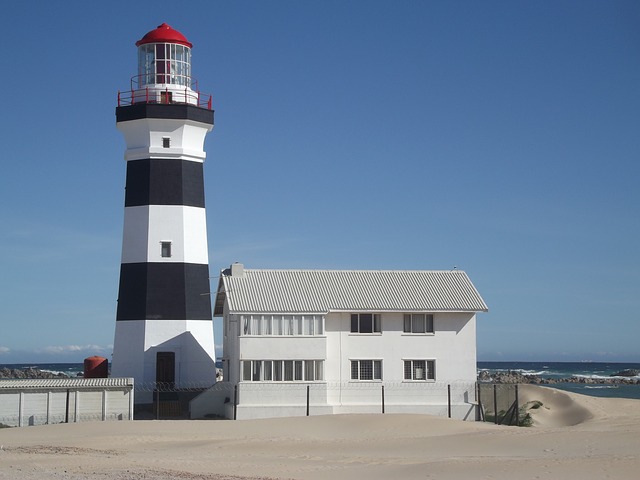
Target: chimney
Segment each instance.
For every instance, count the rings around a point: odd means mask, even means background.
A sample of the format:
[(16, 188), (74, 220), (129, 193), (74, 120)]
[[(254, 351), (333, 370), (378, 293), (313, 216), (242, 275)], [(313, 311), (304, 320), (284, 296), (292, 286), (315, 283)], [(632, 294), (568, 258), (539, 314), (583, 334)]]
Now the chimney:
[(241, 263), (237, 263), (237, 262), (231, 265), (231, 276), (236, 277), (243, 277), (244, 275), (244, 265)]

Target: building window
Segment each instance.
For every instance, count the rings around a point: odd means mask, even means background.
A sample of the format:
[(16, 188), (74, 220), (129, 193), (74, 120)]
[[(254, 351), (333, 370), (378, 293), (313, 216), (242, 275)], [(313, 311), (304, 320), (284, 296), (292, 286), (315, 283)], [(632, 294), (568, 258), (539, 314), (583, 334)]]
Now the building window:
[(382, 380), (382, 360), (351, 360), (351, 380), (365, 381)]
[(312, 336), (323, 335), (323, 315), (242, 315), (243, 328), (242, 331), (244, 336)]
[(404, 333), (434, 333), (434, 319), (433, 314), (404, 314), (404, 327), (403, 329)]
[(166, 241), (162, 241), (164, 242), (161, 242), (161, 257), (165, 258), (169, 258), (172, 254), (171, 249), (171, 242)]
[(381, 314), (361, 313), (359, 314), (351, 314), (351, 333), (381, 333)]
[(252, 362), (248, 361), (244, 361), (243, 363), (242, 361), (242, 367), (243, 377), (242, 377), (244, 381), (251, 381), (252, 379), (251, 370), (252, 372)]
[(243, 381), (271, 381), (282, 382), (323, 381), (323, 360), (248, 360), (242, 362)]
[(171, 140), (170, 137), (164, 137), (162, 138), (163, 148), (170, 148), (171, 144)]
[(414, 381), (435, 381), (435, 360), (404, 360), (404, 379)]

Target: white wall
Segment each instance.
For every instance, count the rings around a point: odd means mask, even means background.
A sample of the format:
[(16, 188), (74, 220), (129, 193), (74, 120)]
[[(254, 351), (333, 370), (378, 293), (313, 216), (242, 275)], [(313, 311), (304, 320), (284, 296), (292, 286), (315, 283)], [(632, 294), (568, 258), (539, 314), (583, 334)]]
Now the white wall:
[(367, 359), (382, 360), (383, 380), (390, 382), (404, 382), (403, 360), (436, 360), (436, 382), (476, 381), (476, 348), (475, 313), (434, 313), (434, 334), (403, 334), (403, 313), (382, 313), (382, 334), (364, 334), (350, 333), (350, 313), (335, 313), (326, 316), (325, 331), (327, 338), (327, 360), (325, 366), (326, 380), (339, 382), (350, 381), (350, 359)]
[(156, 358), (158, 352), (173, 352), (175, 356), (175, 384), (177, 388), (206, 387), (214, 384), (216, 372), (213, 322), (209, 320), (135, 320), (137, 321), (116, 321), (116, 334), (111, 377), (128, 376), (135, 378), (136, 388), (139, 392), (136, 398), (136, 403), (151, 403), (153, 387), (156, 377)]
[(408, 334), (403, 332), (403, 313), (382, 313), (382, 334), (364, 334), (350, 333), (350, 313), (331, 313), (325, 316), (325, 334), (321, 336), (239, 336), (238, 316), (232, 316), (224, 345), (224, 354), (230, 364), (231, 371), (227, 381), (239, 382), (239, 361), (246, 360), (325, 359), (324, 371), (326, 382), (351, 382), (350, 360), (363, 359), (382, 360), (383, 380), (389, 382), (404, 382), (404, 360), (435, 360), (436, 382), (476, 382), (476, 330), (474, 313), (434, 313), (434, 334)]
[[(29, 388), (21, 390), (0, 390), (0, 423), (11, 426), (26, 426), (63, 423), (67, 418), (67, 389), (54, 388), (46, 389)], [(133, 393), (131, 388), (121, 389), (115, 388), (75, 387), (70, 389), (69, 396), (68, 419), (70, 423), (85, 421), (116, 420), (132, 420), (131, 399)]]
[[(127, 147), (125, 154), (125, 160), (133, 160), (151, 158), (177, 158), (203, 162), (207, 154), (203, 150), (205, 136), (214, 126), (181, 119), (158, 119), (146, 118), (117, 123), (117, 128), (123, 133)], [(169, 137), (171, 142), (171, 148), (163, 148), (163, 137)]]
[(144, 382), (144, 351), (145, 321), (116, 321), (115, 336), (111, 370), (111, 377), (133, 377), (136, 383)]
[[(224, 322), (228, 322), (224, 344), (224, 356), (229, 363), (224, 382), (239, 387), (238, 418), (262, 418), (272, 416), (288, 416), (306, 414), (306, 382), (240, 382), (240, 360), (311, 360), (324, 359), (324, 381), (311, 383), (311, 409), (315, 414), (330, 413), (381, 412), (381, 386), (385, 386), (386, 412), (423, 413), (447, 415), (449, 384), (453, 388), (452, 417), (475, 420), (476, 342), (475, 313), (434, 313), (434, 334), (405, 334), (403, 330), (404, 320), (402, 312), (382, 313), (382, 334), (350, 334), (350, 313), (330, 313), (325, 316), (324, 336), (240, 336), (239, 315), (230, 315), (225, 304)], [(373, 359), (382, 361), (383, 381), (360, 382), (351, 380), (350, 359)], [(417, 382), (404, 380), (404, 360), (435, 360), (435, 381)], [(232, 411), (227, 403), (226, 409), (227, 415)]]
[[(122, 258), (121, 263), (165, 262), (169, 263), (176, 262), (203, 264), (208, 264), (208, 257), (206, 223), (206, 214), (204, 208), (168, 205), (125, 207), (124, 220)], [(163, 241), (171, 241), (171, 257), (161, 257), (161, 245)]]
[[(243, 382), (238, 385), (238, 394), (237, 419), (263, 418), (306, 415), (307, 407), (307, 387), (309, 387), (309, 415), (315, 415), (349, 413), (415, 413), (447, 416), (449, 412), (448, 395), (451, 391), (451, 418), (475, 421), (475, 383), (458, 383), (449, 385), (441, 383), (355, 383), (337, 384), (329, 382), (303, 383), (271, 383)], [(338, 390), (342, 392), (342, 403), (330, 402), (331, 393)], [(227, 411), (227, 417), (231, 418), (232, 408)], [(384, 385), (384, 406), (382, 391)]]
[(239, 338), (240, 360), (323, 360), (326, 356), (326, 337), (322, 336), (277, 336), (271, 337), (267, 336), (259, 337), (243, 336)]

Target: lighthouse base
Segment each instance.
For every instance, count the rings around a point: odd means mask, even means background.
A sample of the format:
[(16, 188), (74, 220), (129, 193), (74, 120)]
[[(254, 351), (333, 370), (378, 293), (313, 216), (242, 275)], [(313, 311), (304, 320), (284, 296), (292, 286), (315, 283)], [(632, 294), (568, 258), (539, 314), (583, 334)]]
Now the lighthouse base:
[(160, 391), (200, 390), (212, 386), (216, 378), (215, 353), (212, 320), (135, 320), (116, 322), (116, 328), (111, 373), (111, 377), (134, 377), (135, 404), (148, 404), (154, 402), (154, 394)]

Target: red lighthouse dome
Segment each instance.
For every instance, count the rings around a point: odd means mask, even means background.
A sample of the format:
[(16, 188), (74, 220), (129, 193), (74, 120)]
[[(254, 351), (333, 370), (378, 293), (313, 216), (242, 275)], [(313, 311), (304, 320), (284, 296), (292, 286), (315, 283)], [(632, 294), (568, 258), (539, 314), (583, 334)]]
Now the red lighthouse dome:
[(136, 42), (136, 46), (153, 43), (172, 43), (184, 45), (190, 48), (192, 47), (192, 43), (188, 41), (184, 35), (171, 27), (167, 23), (163, 23), (155, 29), (150, 31), (142, 37), (143, 38)]

